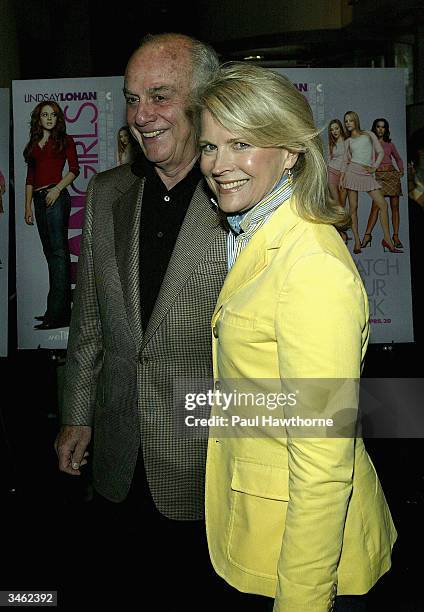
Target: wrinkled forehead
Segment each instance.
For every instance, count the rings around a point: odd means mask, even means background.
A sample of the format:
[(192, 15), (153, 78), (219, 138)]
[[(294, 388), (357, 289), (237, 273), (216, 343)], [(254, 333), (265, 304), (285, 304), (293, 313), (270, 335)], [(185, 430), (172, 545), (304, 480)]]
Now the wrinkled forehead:
[(186, 90), (190, 87), (192, 72), (192, 62), (188, 47), (178, 43), (162, 43), (160, 44), (149, 44), (135, 52), (131, 58), (128, 64), (125, 76), (125, 86), (129, 89), (135, 86), (150, 88), (155, 88), (164, 86), (170, 86), (174, 89), (179, 90)]

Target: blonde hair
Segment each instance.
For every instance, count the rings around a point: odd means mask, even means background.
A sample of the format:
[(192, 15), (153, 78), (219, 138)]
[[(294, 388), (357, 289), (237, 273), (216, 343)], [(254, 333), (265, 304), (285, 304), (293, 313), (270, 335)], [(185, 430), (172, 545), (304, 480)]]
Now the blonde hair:
[(344, 123), (345, 121), (347, 116), (349, 115), (353, 118), (355, 125), (355, 129), (361, 134), (365, 134), (366, 132), (360, 128), (360, 120), (358, 114), (354, 111), (346, 111), (344, 115)]
[(307, 220), (341, 226), (346, 225), (347, 216), (341, 205), (330, 198), (327, 181), (327, 169), (323, 154), (319, 130), (315, 126), (311, 109), (306, 99), (287, 78), (262, 67), (241, 63), (232, 63), (222, 66), (216, 77), (201, 91), (198, 102), (198, 111), (206, 110), (226, 129), (254, 146), (265, 148), (273, 147), (284, 148), (293, 153), (298, 153), (298, 158), (292, 170), (294, 178), (293, 195), (298, 215)]

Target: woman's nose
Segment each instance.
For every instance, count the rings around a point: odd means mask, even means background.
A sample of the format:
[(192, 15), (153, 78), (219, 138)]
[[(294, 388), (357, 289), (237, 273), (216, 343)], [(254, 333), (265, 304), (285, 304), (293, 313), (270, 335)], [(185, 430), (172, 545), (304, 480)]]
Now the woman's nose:
[(225, 172), (230, 171), (234, 169), (234, 161), (232, 153), (225, 149), (221, 150), (218, 150), (217, 154), (214, 161), (213, 170), (213, 174), (219, 175)]

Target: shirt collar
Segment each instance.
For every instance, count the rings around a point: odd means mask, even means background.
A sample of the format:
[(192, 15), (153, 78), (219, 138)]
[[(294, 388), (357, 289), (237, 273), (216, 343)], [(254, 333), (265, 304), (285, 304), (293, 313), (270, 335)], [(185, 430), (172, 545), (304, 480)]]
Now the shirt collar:
[(141, 178), (146, 178), (149, 182), (152, 181), (158, 189), (166, 193), (172, 192), (173, 196), (178, 196), (179, 192), (190, 187), (194, 189), (202, 178), (199, 165), (199, 161), (196, 161), (194, 165), (185, 177), (175, 185), (172, 189), (168, 191), (155, 169), (154, 164), (147, 159), (144, 155), (140, 153), (131, 165), (131, 169), (132, 173)]
[(246, 211), (229, 215), (226, 218), (231, 230), (237, 235), (247, 231), (252, 224), (259, 221), (274, 210), (291, 195), (291, 189), (282, 198), (283, 193), (289, 186), (288, 177), (283, 175), (273, 190), (255, 205)]

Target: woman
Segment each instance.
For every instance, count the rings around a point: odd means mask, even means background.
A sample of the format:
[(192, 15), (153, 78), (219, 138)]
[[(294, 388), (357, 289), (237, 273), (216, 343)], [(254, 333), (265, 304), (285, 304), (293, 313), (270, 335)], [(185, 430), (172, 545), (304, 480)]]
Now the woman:
[[(36, 223), (49, 271), (49, 292), (47, 298), (47, 308), (44, 315), (35, 318), (41, 322), (33, 328), (40, 330), (52, 329), (69, 325), (71, 306), (70, 257), (68, 243), (68, 225), (71, 203), (67, 188), (79, 174), (79, 169), (76, 149), (73, 139), (67, 135), (64, 115), (62, 110), (56, 102), (42, 103), (37, 105), (31, 114), (30, 138), (23, 152), (24, 158), (28, 166), (26, 182), (25, 213), (25, 222), (29, 225), (33, 225), (32, 199), (34, 203)], [(68, 172), (62, 177), (65, 161), (68, 165)]]
[(121, 165), (133, 162), (133, 155), (132, 138), (128, 126), (124, 126), (119, 129), (117, 137), (117, 165)]
[(383, 150), (375, 135), (371, 132), (361, 130), (359, 118), (356, 112), (349, 111), (344, 114), (345, 129), (350, 136), (346, 142), (346, 153), (341, 172), (340, 185), (346, 188), (348, 192), (349, 206), (352, 219), (352, 230), (355, 241), (353, 253), (357, 254), (361, 253), (361, 247), (366, 246), (366, 240), (361, 243), (359, 235), (357, 211), (358, 207), (358, 192), (367, 192), (378, 207), (380, 221), (384, 237), (382, 241), (383, 249), (395, 253), (400, 252), (394, 246), (390, 237), (387, 204), (382, 194), (379, 183), (375, 180), (374, 175), (384, 156)]
[[(399, 238), (399, 226), (400, 222), (399, 207), (399, 197), (402, 193), (400, 179), (404, 174), (404, 169), (403, 162), (394, 144), (390, 138), (390, 129), (388, 121), (384, 118), (379, 118), (374, 120), (371, 130), (377, 137), (384, 152), (384, 156), (379, 167), (376, 169), (376, 180), (381, 186), (381, 190), (384, 197), (389, 197), (393, 230), (393, 244), (397, 248), (402, 250), (403, 246)], [(373, 200), (362, 247), (371, 245), (372, 237), (372, 231), (377, 221), (379, 208)], [(396, 162), (397, 168), (393, 166), (392, 159)]]
[[(339, 201), (341, 206), (345, 207), (347, 195), (346, 189), (340, 186), (340, 181), (341, 169), (345, 154), (345, 144), (346, 136), (341, 122), (338, 118), (330, 120), (328, 127), (328, 149), (329, 153), (328, 168), (328, 184), (331, 196), (335, 201)], [(348, 239), (347, 234), (344, 230), (339, 230), (344, 241), (346, 244)]]
[[(232, 390), (235, 384), (256, 390), (291, 387), (300, 392), (304, 406), (311, 384), (319, 390), (311, 395), (317, 409), (332, 413), (329, 387), (359, 378), (369, 333), (367, 296), (355, 265), (334, 226), (346, 223), (345, 211), (328, 197), (327, 177), (321, 142), (307, 101), (287, 79), (264, 68), (237, 64), (225, 67), (201, 94), (201, 169), (231, 230), (228, 236), (228, 273), (212, 318), (215, 389)], [(249, 428), (231, 419), (232, 428), (212, 429), (208, 447), (206, 497), (207, 534), (211, 559), (217, 573), (239, 590), (275, 598), (274, 612), (297, 612), (307, 610), (327, 612), (335, 599), (337, 612), (363, 609), (360, 594), (366, 593), (390, 566), (390, 553), (396, 534), (377, 476), (360, 437), (300, 437), (289, 423), (287, 435), (277, 436), (262, 422)], [(211, 417), (223, 415), (217, 394)], [(286, 405), (284, 415), (290, 415), (291, 408)]]

